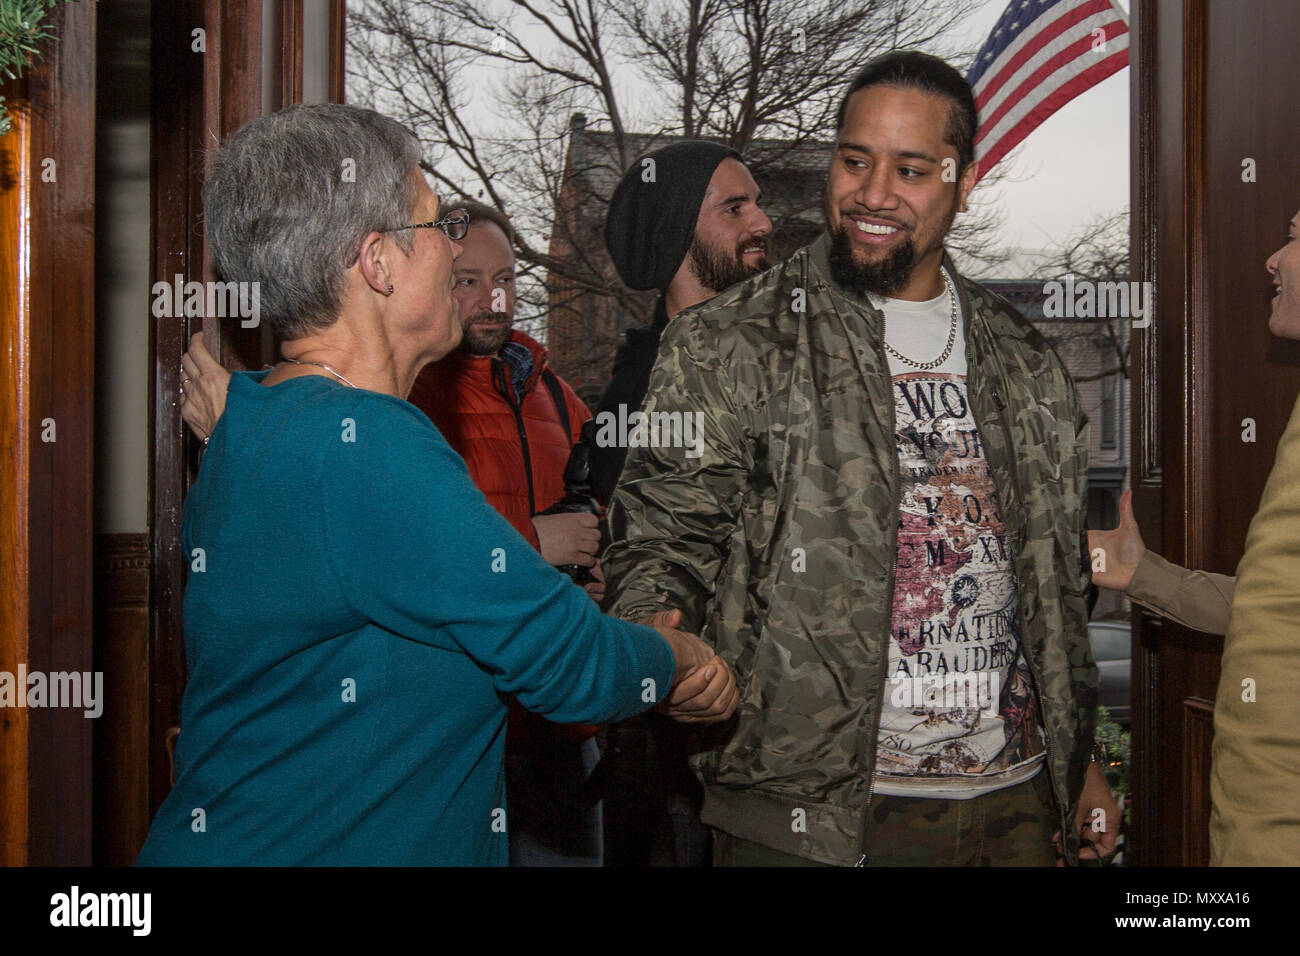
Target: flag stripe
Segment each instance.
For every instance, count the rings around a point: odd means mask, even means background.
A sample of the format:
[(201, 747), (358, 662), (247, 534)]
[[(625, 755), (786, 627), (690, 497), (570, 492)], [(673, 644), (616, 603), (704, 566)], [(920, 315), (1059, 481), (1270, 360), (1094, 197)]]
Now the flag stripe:
[[(1113, 0), (1011, 0), (994, 26), (968, 75), (979, 116), (979, 127), (974, 141), (980, 177), (1058, 109), (1129, 62), (1129, 30), (1126, 16)], [(1094, 50), (1095, 40), (1104, 38), (1104, 49)]]
[(1024, 63), (1042, 47), (1070, 28), (1083, 21), (1106, 15), (1109, 11), (1107, 0), (1090, 0), (1086, 4), (1066, 11), (1039, 30), (1027, 30), (1018, 35), (1015, 39), (972, 84), (978, 89), (977, 103), (982, 110), (986, 101), (993, 97)]
[(1068, 83), (1045, 98), (1017, 123), (999, 138), (985, 156), (980, 157), (981, 173), (994, 165), (1059, 108), (1104, 79), (1128, 65), (1128, 47), (1093, 65)]
[[(996, 134), (1004, 116), (1022, 105), (1025, 100), (1034, 98), (1030, 95), (1042, 83), (1045, 91), (1050, 91), (1052, 84), (1046, 82), (1050, 76), (1054, 82), (1059, 79), (1052, 74), (1065, 70), (1063, 79), (1077, 75), (1089, 66), (1088, 59), (1093, 42), (1090, 29), (1083, 36), (1056, 52), (1040, 65), (1008, 95), (1000, 99), (1000, 104), (989, 113), (981, 112), (980, 133), (976, 140), (977, 144), (987, 136)], [(1108, 48), (1112, 40), (1127, 33), (1126, 28), (1120, 23), (1112, 22), (1104, 27)], [(1116, 44), (1121, 49), (1128, 51), (1127, 36)], [(1092, 62), (1100, 62), (1106, 56)]]

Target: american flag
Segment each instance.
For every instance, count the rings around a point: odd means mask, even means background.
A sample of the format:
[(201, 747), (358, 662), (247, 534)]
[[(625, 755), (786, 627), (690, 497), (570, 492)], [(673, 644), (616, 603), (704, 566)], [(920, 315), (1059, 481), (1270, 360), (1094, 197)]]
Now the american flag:
[(975, 146), (982, 176), (1061, 106), (1128, 64), (1129, 33), (1126, 16), (1113, 0), (1013, 0), (1003, 13), (977, 57), (967, 79), (973, 87), (980, 119)]

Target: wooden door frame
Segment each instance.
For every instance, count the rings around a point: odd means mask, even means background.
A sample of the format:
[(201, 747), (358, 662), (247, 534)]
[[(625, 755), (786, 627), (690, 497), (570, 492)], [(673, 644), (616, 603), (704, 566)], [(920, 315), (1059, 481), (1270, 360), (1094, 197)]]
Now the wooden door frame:
[[(1156, 293), (1151, 326), (1133, 333), (1132, 469), (1135, 512), (1149, 548), (1186, 567), (1206, 567), (1204, 515), (1209, 425), (1205, 345), (1208, 340), (1207, 278), (1208, 245), (1204, 222), (1203, 169), (1205, 122), (1205, 0), (1187, 0), (1177, 5), (1137, 0), (1132, 16), (1134, 63), (1131, 78), (1131, 186), (1133, 279), (1152, 282)], [(1208, 808), (1177, 805), (1184, 796), (1195, 799), (1208, 790), (1208, 766), (1202, 780), (1186, 779), (1187, 765), (1175, 785), (1168, 775), (1166, 743), (1153, 739), (1158, 725), (1169, 729), (1169, 688), (1156, 650), (1166, 641), (1203, 642), (1208, 638), (1134, 605), (1132, 676), (1132, 765), (1133, 817), (1128, 858), (1132, 865), (1194, 865), (1208, 859), (1208, 838), (1189, 823)], [(1204, 744), (1211, 729), (1213, 702), (1189, 697), (1182, 704), (1183, 747)]]
[[(176, 0), (153, 5), (152, 40), (154, 50), (190, 50), (192, 30), (202, 24), (207, 51), (201, 56), (155, 57), (153, 64), (152, 281), (171, 282), (178, 273), (185, 281), (214, 279), (203, 233), (201, 190), (211, 150), (241, 126), (272, 109), (302, 97), (302, 0), (264, 0), (278, 5), (280, 36), (263, 37), (263, 0)], [(201, 448), (181, 422), (177, 401), (181, 355), (192, 332), (202, 330), (208, 348), (229, 369), (257, 368), (270, 359), (273, 344), (266, 328), (240, 329), (238, 322), (164, 318), (154, 320), (150, 344), (153, 360), (150, 489), (152, 568), (149, 764), (151, 817), (170, 789), (171, 762), (166, 745), (167, 731), (178, 725), (186, 672), (181, 614), (187, 559), (179, 547), (183, 498), (194, 477)], [(344, 1), (330, 0), (331, 88), (342, 95)], [(279, 77), (272, 102), (263, 104), (263, 47), (278, 40)]]
[[(30, 671), (93, 671), (94, 261), (94, 187), (96, 8), (92, 3), (57, 6), (46, 15), (58, 42), (48, 43), (23, 80), (4, 87), (16, 112), (13, 131), (0, 144), (4, 161), (0, 180), (0, 269), (5, 270), (0, 302), (0, 457), (0, 584), (7, 599), (0, 615), (0, 669), (14, 674), (21, 663)], [(76, 708), (6, 708), (0, 712), (0, 864), (87, 865), (92, 859), (93, 721)]]

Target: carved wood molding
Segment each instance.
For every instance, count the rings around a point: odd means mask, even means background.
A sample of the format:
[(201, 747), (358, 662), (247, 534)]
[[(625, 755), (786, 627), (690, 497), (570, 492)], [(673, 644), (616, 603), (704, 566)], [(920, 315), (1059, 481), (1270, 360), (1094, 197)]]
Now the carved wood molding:
[(1208, 235), (1205, 218), (1206, 114), (1206, 0), (1186, 0), (1183, 9), (1184, 46), (1183, 51), (1183, 247), (1184, 251), (1183, 324), (1184, 405), (1182, 412), (1184, 459), (1181, 494), (1184, 561), (1188, 567), (1204, 567), (1206, 553), (1204, 524), (1209, 450), (1214, 447), (1210, 432), (1211, 417), (1204, 411), (1209, 407), (1210, 363), (1207, 354), (1209, 340)]
[(346, 0), (331, 0), (330, 5), (329, 53), (330, 97), (332, 102), (345, 103), (345, 61), (346, 39)]
[(95, 552), (96, 606), (101, 607), (148, 608), (150, 570), (152, 565), (150, 543), (148, 534), (101, 534), (96, 536)]

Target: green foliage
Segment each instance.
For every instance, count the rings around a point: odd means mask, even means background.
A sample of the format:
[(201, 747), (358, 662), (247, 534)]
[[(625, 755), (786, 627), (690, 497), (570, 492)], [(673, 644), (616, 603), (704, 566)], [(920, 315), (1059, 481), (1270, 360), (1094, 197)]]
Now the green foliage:
[[(74, 0), (0, 0), (0, 75), (9, 80), (18, 79), (33, 57), (40, 58), (40, 45), (55, 36), (44, 19), (48, 11), (59, 3)], [(4, 98), (0, 96), (0, 137), (9, 132), (11, 124)]]
[[(1096, 740), (1104, 746), (1109, 759), (1103, 771), (1109, 784), (1114, 792), (1118, 803), (1124, 806), (1126, 796), (1130, 793), (1131, 731), (1124, 730), (1112, 720), (1106, 708), (1099, 706), (1095, 734)], [(1124, 815), (1124, 823), (1129, 823), (1130, 812), (1126, 807)]]

